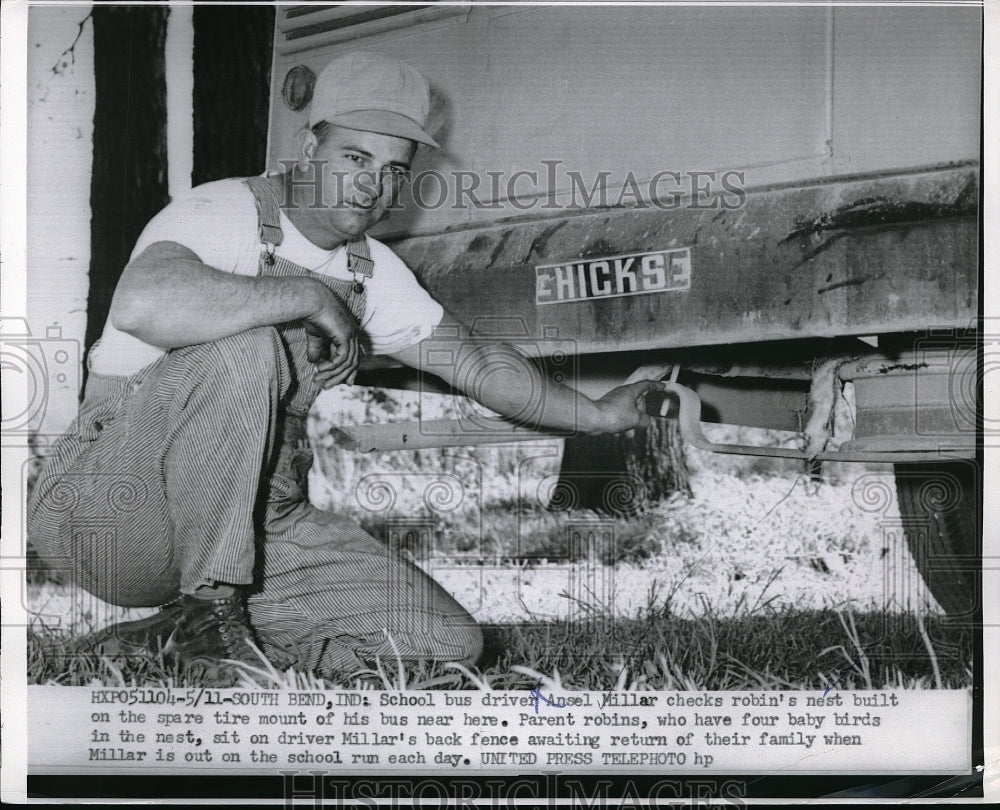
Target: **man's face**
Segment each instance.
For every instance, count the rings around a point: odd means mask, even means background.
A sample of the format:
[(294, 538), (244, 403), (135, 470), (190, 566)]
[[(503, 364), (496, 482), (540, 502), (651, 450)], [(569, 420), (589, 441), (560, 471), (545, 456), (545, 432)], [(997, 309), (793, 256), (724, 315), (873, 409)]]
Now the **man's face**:
[(311, 157), (323, 181), (324, 224), (333, 231), (332, 235), (352, 238), (365, 232), (384, 218), (388, 209), (395, 201), (406, 179), (415, 149), (415, 142), (399, 137), (332, 126), (324, 142), (316, 147)]

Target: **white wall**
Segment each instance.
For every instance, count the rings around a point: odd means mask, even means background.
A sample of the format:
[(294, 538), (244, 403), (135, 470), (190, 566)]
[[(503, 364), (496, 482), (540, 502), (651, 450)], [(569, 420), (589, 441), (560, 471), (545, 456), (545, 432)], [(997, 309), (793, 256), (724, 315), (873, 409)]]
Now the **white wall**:
[[(86, 305), (89, 287), (93, 129), (95, 97), (93, 23), (88, 19), (71, 55), (62, 55), (71, 45), (89, 11), (88, 5), (34, 7), (29, 10), (27, 80), (27, 322), (33, 337), (58, 334), (72, 357), (71, 370), (62, 378), (64, 366), (49, 362), (49, 400), (39, 432), (49, 436), (61, 433), (76, 415), (87, 317)], [(169, 191), (173, 195), (190, 188), (192, 157), (192, 12), (188, 6), (170, 10), (165, 50), (168, 105), (167, 139)], [(41, 350), (49, 359), (55, 349), (54, 340)]]
[[(49, 362), (49, 398), (42, 432), (60, 433), (76, 415), (86, 317), (90, 255), (90, 195), (92, 166), (94, 101), (93, 26), (88, 19), (71, 55), (63, 56), (74, 40), (90, 8), (79, 5), (68, 7), (33, 7), (29, 11), (27, 81), (27, 321), (33, 337), (54, 337), (42, 350)], [(71, 353), (71, 363), (57, 365), (54, 353), (62, 347)], [(66, 377), (60, 381), (58, 368), (66, 370)], [(65, 344), (57, 347), (56, 333)]]

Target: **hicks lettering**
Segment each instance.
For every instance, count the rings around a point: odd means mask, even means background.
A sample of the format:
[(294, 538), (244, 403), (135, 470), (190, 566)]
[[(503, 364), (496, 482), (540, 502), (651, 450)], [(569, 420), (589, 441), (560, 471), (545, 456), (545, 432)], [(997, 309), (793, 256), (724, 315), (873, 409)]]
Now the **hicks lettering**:
[(664, 251), (597, 258), (552, 265), (536, 265), (536, 303), (540, 305), (691, 289), (691, 259), (689, 247)]

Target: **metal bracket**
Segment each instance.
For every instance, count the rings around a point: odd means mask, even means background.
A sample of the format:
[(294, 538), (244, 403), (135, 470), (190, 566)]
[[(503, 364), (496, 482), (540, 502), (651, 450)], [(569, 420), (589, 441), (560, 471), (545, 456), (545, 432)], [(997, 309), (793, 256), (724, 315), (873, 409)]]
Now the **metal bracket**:
[(797, 449), (711, 442), (704, 434), (700, 420), (701, 402), (696, 393), (685, 387), (673, 382), (660, 382), (666, 392), (676, 397), (679, 405), (678, 420), (682, 438), (697, 448), (715, 453), (748, 455), (797, 459), (801, 460), (878, 462), (935, 461), (958, 457), (974, 457), (975, 447), (958, 441), (945, 442), (935, 439), (922, 440), (925, 446), (914, 450), (887, 449), (883, 451), (840, 450), (815, 453)]
[(519, 426), (500, 418), (478, 417), (472, 425), (460, 420), (440, 420), (414, 421), (389, 424), (373, 424), (332, 427), (329, 433), (340, 448), (357, 452), (375, 452), (468, 446), (531, 441), (542, 441), (564, 437), (571, 434), (557, 434), (543, 433)]

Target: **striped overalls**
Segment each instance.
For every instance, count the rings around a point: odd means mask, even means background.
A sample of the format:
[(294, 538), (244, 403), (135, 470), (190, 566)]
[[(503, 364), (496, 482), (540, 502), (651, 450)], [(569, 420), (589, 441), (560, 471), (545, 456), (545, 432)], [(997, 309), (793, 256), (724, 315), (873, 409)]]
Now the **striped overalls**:
[[(90, 373), (79, 415), (43, 464), (28, 504), (28, 540), (50, 565), (71, 570), (79, 585), (110, 603), (128, 606), (161, 605), (213, 581), (246, 586), (250, 621), (262, 648), (273, 664), (333, 673), (353, 670), (376, 657), (473, 661), (481, 650), (481, 634), (472, 617), (429, 577), (353, 523), (308, 504), (305, 487), (313, 456), (306, 437), (306, 415), (320, 389), (307, 359), (305, 329), (294, 323), (253, 329), (209, 343), (177, 348), (130, 377)], [(302, 275), (311, 272), (273, 254), (282, 237), (277, 197), (265, 181), (253, 178), (245, 181), (256, 199), (262, 246), (259, 272), (264, 275)], [(344, 300), (359, 320), (366, 309), (365, 285), (313, 274)]]

